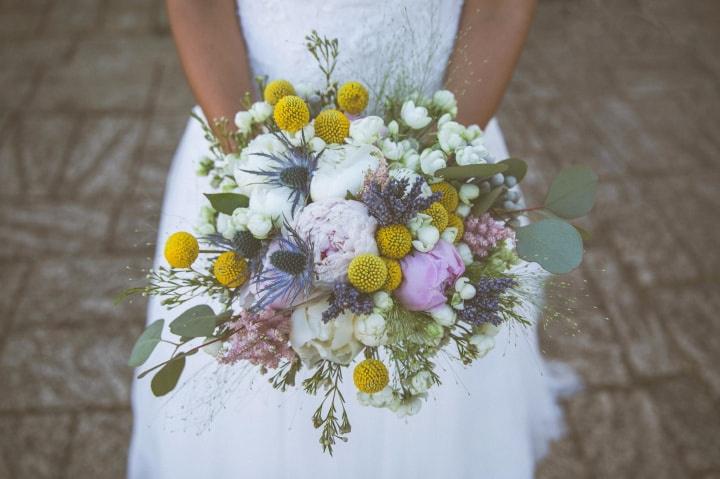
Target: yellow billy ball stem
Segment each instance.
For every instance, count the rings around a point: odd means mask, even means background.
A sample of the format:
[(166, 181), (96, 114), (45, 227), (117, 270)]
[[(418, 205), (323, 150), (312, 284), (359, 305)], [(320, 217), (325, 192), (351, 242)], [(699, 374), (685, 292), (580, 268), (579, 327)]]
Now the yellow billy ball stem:
[(164, 254), (167, 261), (172, 268), (190, 268), (197, 258), (199, 253), (199, 245), (197, 240), (192, 234), (185, 232), (176, 232), (169, 237), (165, 243)]
[(362, 254), (354, 258), (350, 263), (348, 269), (348, 278), (351, 284), (358, 290), (365, 293), (371, 293), (380, 290), (386, 282), (388, 273), (386, 264), (378, 255), (369, 254)]
[(232, 251), (228, 251), (221, 254), (216, 260), (213, 266), (213, 272), (215, 277), (220, 284), (229, 288), (235, 288), (244, 284), (248, 278), (248, 266), (247, 261), (243, 257)]
[(381, 391), (389, 384), (389, 373), (387, 367), (380, 361), (376, 359), (365, 359), (356, 366), (353, 372), (353, 380), (358, 390), (364, 393), (373, 394)]

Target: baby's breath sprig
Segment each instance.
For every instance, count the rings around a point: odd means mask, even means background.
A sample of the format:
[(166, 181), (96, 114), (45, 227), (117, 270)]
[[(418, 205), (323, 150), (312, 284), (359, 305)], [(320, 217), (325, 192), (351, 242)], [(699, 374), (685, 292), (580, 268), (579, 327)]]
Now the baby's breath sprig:
[(273, 387), (283, 392), (284, 392), (288, 389), (286, 388), (295, 386), (295, 382), (297, 373), (301, 368), (302, 364), (299, 358), (297, 356), (291, 360), (286, 361), (279, 366), (274, 375), (270, 378), (270, 382)]
[(162, 296), (162, 304), (170, 308), (176, 307), (196, 297), (207, 294), (212, 297), (223, 297), (227, 295), (227, 289), (218, 284), (212, 274), (203, 272), (195, 269), (187, 270), (171, 269), (161, 265), (159, 268), (150, 272), (147, 276), (148, 282), (146, 286), (128, 289), (123, 295), (128, 296), (139, 294), (146, 296)]
[(338, 39), (329, 39), (326, 37), (321, 37), (314, 29), (310, 34), (305, 37), (307, 49), (317, 62), (319, 68), (325, 77), (326, 83), (324, 91), (318, 91), (322, 104), (329, 105), (335, 104), (338, 87), (338, 83), (331, 78), (337, 64), (337, 59), (339, 55), (339, 46)]
[(320, 441), (324, 451), (332, 455), (336, 440), (347, 442), (347, 435), (352, 431), (345, 405), (345, 400), (339, 388), (342, 383), (342, 365), (324, 359), (318, 365), (314, 374), (303, 382), (304, 389), (308, 393), (314, 395), (322, 388), (326, 390), (324, 398), (316, 410), (312, 417), (314, 427), (322, 430)]

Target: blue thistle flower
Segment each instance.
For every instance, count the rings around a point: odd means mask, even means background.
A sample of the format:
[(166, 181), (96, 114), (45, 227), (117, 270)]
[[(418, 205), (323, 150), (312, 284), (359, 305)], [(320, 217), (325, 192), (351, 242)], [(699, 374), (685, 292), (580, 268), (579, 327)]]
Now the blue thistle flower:
[(369, 183), (362, 194), (362, 199), (371, 215), (377, 219), (380, 226), (387, 226), (393, 224), (405, 224), (413, 218), (417, 213), (426, 209), (434, 202), (440, 199), (442, 193), (436, 192), (429, 196), (422, 196), (422, 188), (424, 181), (421, 177), (417, 177), (408, 191), (409, 179), (405, 178), (391, 178), (385, 183), (374, 180)]
[(461, 320), (476, 326), (481, 324), (488, 323), (498, 326), (502, 321), (501, 313), (503, 309), (503, 303), (502, 298), (509, 289), (517, 286), (517, 281), (512, 278), (494, 278), (486, 277), (481, 279), (475, 284), (476, 294), (472, 299), (465, 301), (464, 305), (464, 309), (458, 311), (458, 315)]
[(251, 312), (258, 312), (279, 300), (290, 305), (300, 296), (308, 296), (312, 285), (314, 261), (312, 243), (300, 237), (296, 230), (286, 223), (287, 236), (279, 238), (279, 249), (270, 254), (268, 262), (253, 280), (258, 286), (255, 303), (251, 307)]
[(265, 177), (265, 184), (277, 187), (285, 187), (291, 190), (288, 200), (292, 202), (291, 212), (294, 216), (296, 208), (304, 206), (310, 193), (310, 186), (313, 175), (317, 167), (318, 161), (324, 150), (317, 153), (311, 151), (309, 144), (305, 140), (304, 133), (301, 133), (301, 142), (299, 146), (293, 145), (283, 133), (278, 130), (271, 133), (282, 142), (286, 149), (284, 153), (269, 153), (259, 152), (251, 154), (268, 158), (268, 164), (263, 170), (241, 170), (247, 173)]

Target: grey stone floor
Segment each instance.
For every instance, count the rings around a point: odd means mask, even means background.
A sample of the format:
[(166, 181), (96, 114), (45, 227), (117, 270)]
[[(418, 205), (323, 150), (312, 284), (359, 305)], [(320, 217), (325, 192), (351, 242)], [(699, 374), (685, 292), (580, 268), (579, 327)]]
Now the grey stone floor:
[[(720, 202), (720, 86), (720, 3), (712, 1), (654, 0), (543, 0), (525, 53), (500, 114), (512, 152), (551, 174), (567, 163), (591, 164), (602, 176), (598, 205), (587, 225), (594, 231), (586, 263), (573, 278), (582, 299), (577, 327), (553, 321), (543, 329), (543, 346), (550, 356), (567, 361), (581, 371), (586, 389), (565, 402), (570, 431), (539, 467), (540, 478), (720, 478), (720, 320), (718, 225)], [(143, 303), (114, 307), (112, 297), (150, 256), (165, 174), (192, 101), (175, 56), (160, 1), (36, 0), (0, 0), (0, 345), (0, 478), (122, 477), (131, 420), (129, 405), (130, 372), (123, 364), (143, 321)], [(529, 190), (530, 202), (540, 200), (548, 179), (535, 174)]]

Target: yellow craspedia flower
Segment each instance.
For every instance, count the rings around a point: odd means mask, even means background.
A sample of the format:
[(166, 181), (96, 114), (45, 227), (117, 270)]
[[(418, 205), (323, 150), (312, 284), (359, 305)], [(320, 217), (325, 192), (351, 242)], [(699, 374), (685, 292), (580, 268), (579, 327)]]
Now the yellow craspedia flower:
[(398, 288), (402, 282), (403, 276), (401, 266), (399, 261), (394, 259), (388, 258), (383, 258), (388, 272), (386, 281), (382, 288), (385, 292), (391, 292)]
[(358, 390), (364, 393), (373, 394), (381, 391), (389, 384), (389, 373), (387, 367), (380, 361), (376, 359), (365, 359), (356, 366), (353, 372), (353, 380)]
[(248, 265), (246, 259), (232, 251), (228, 251), (221, 254), (216, 260), (213, 267), (213, 273), (218, 282), (223, 285), (230, 288), (235, 288), (240, 286), (246, 282), (248, 278)]
[(296, 92), (292, 84), (288, 80), (277, 79), (279, 80), (274, 80), (268, 83), (265, 88), (263, 94), (265, 102), (269, 103), (270, 105), (274, 105), (282, 98), (289, 95), (295, 95)]
[(430, 205), (430, 207), (422, 212), (432, 217), (432, 225), (438, 229), (441, 234), (448, 225), (449, 218), (449, 214), (443, 205), (439, 202), (435, 202)]
[(430, 185), (431, 190), (434, 192), (440, 192), (442, 195), (439, 201), (446, 209), (449, 212), (454, 212), (457, 208), (459, 204), (459, 197), (456, 188), (447, 182), (441, 182)]
[(379, 256), (370, 253), (357, 256), (351, 261), (348, 270), (348, 278), (351, 284), (358, 290), (365, 293), (369, 293), (377, 291), (382, 288), (386, 281), (388, 272), (385, 263)]
[(456, 227), (458, 232), (456, 236), (455, 243), (460, 242), (463, 237), (465, 228), (464, 227), (464, 222), (463, 218), (456, 214), (450, 213), (448, 217), (448, 227)]
[(320, 112), (314, 121), (315, 134), (324, 141), (329, 144), (333, 143), (338, 144), (342, 143), (349, 134), (350, 121), (343, 113), (337, 110), (331, 109)]
[(338, 106), (343, 110), (351, 114), (359, 114), (367, 107), (369, 97), (367, 89), (362, 84), (358, 82), (351, 81), (343, 84), (338, 91), (337, 100)]
[(309, 108), (303, 99), (297, 96), (289, 95), (280, 99), (275, 106), (273, 116), (278, 127), (283, 130), (293, 133), (297, 132), (309, 123), (310, 117)]
[(412, 250), (412, 235), (410, 231), (406, 226), (399, 224), (395, 224), (378, 228), (376, 232), (376, 242), (381, 255), (395, 259), (400, 259), (407, 255)]
[(189, 268), (197, 258), (199, 253), (199, 245), (197, 240), (192, 234), (185, 232), (176, 232), (167, 239), (164, 250), (164, 256), (172, 268)]

